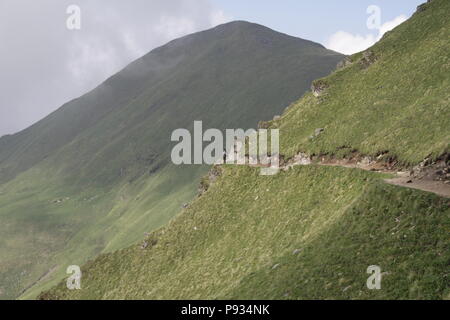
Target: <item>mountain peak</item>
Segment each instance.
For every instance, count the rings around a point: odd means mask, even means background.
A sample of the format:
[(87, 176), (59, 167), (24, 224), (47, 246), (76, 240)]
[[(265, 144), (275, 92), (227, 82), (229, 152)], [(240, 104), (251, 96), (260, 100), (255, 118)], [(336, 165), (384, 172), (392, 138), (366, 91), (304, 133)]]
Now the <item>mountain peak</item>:
[(289, 43), (292, 49), (307, 48), (313, 47), (315, 49), (327, 50), (324, 46), (318, 43), (285, 34), (259, 24), (242, 20), (237, 20), (228, 22), (206, 30), (198, 32), (175, 39), (164, 45), (151, 51), (155, 53), (159, 52), (166, 56), (168, 50), (170, 51), (177, 48), (185, 52), (190, 49), (197, 50), (202, 50), (206, 47), (210, 47), (213, 45), (228, 46), (237, 48), (242, 47), (247, 47), (255, 45), (273, 49), (275, 47), (284, 47)]
[(218, 25), (210, 30), (218, 29), (227, 30), (231, 31), (239, 29), (243, 30), (246, 29), (259, 29), (257, 28), (264, 29), (270, 29), (260, 24), (259, 24), (243, 20), (236, 20), (229, 22)]
[[(53, 260), (40, 261), (31, 267), (28, 262), (52, 247), (50, 255), (60, 267), (68, 264), (60, 253), (80, 247), (80, 255), (87, 259), (96, 251), (122, 248), (138, 240), (144, 231), (156, 229), (178, 213), (180, 206), (193, 198), (207, 166), (175, 166), (171, 161), (172, 133), (179, 128), (191, 129), (194, 121), (201, 120), (204, 128), (256, 128), (258, 121), (272, 119), (308, 90), (312, 81), (331, 72), (343, 56), (253, 23), (242, 21), (235, 21), (217, 27), (180, 38), (154, 50), (132, 63), (87, 94), (68, 103), (44, 119), (18, 134), (0, 140), (0, 216), (15, 216), (15, 222), (0, 223), (0, 242), (21, 237), (21, 233), (11, 234), (8, 230), (20, 230), (22, 221), (37, 221), (36, 230), (41, 227), (49, 242), (44, 241), (35, 246), (28, 246), (29, 241), (16, 240), (24, 245), (6, 256), (0, 249), (0, 273), (15, 281), (17, 270), (24, 270), (31, 275), (52, 267)], [(38, 282), (32, 276), (20, 278), (20, 283), (1, 284), (0, 298), (15, 297)], [(74, 243), (88, 230), (101, 229), (106, 222), (115, 232), (94, 232), (79, 245)], [(16, 199), (15, 190), (22, 190), (25, 183), (28, 191)], [(58, 226), (70, 225), (70, 239)], [(14, 268), (3, 271), (3, 262), (7, 259)], [(21, 175), (28, 170), (42, 176)], [(42, 233), (37, 231), (29, 237), (38, 238)], [(131, 211), (138, 206), (146, 211)], [(145, 185), (149, 187), (145, 192), (139, 188)], [(6, 192), (10, 192), (14, 199), (7, 197)], [(57, 248), (51, 243), (62, 243)], [(3, 188), (5, 182), (12, 187)], [(18, 206), (24, 209), (17, 213)]]

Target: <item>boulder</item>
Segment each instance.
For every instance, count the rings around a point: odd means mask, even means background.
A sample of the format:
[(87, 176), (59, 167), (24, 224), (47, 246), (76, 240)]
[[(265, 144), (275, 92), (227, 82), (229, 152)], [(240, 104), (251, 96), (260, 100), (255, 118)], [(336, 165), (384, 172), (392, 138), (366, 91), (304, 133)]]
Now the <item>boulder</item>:
[(316, 136), (316, 137), (320, 135), (320, 134), (324, 132), (325, 129), (323, 128), (317, 128), (319, 129), (315, 129), (314, 136)]
[(314, 96), (317, 97), (321, 96), (328, 87), (328, 85), (324, 80), (318, 79), (320, 80), (315, 80), (312, 84), (311, 89)]

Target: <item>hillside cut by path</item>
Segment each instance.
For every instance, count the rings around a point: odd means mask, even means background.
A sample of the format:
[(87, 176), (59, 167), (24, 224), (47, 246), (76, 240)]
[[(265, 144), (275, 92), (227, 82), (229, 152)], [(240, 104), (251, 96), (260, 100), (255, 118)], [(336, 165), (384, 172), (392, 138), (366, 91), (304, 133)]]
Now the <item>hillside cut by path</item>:
[[(171, 150), (176, 143), (171, 141), (173, 131), (182, 127), (192, 132), (194, 121), (202, 121), (203, 128), (252, 128), (261, 120), (267, 120), (282, 113), (286, 106), (299, 98), (309, 89), (312, 80), (329, 74), (345, 56), (319, 44), (280, 33), (263, 26), (243, 21), (235, 21), (177, 39), (151, 51), (135, 61), (88, 93), (67, 103), (45, 118), (21, 132), (0, 138), (0, 299), (15, 299), (27, 288), (23, 296), (33, 297), (52, 281), (56, 283), (65, 276), (66, 265), (80, 265), (99, 254), (124, 248), (138, 241), (143, 233), (163, 226), (176, 215), (183, 203), (190, 201), (195, 195), (197, 183), (208, 170), (208, 166), (175, 166), (171, 160)], [(48, 277), (42, 278), (53, 266), (59, 266)]]
[[(410, 170), (395, 168), (395, 165), (391, 163), (373, 160), (368, 157), (357, 157), (353, 159), (331, 159), (323, 157), (315, 161), (317, 164), (327, 166), (338, 166), (342, 167), (360, 169), (368, 171), (386, 173), (394, 175), (393, 178), (384, 179), (385, 182), (393, 185), (415, 189), (433, 193), (443, 197), (450, 198), (450, 175), (449, 154), (440, 158), (447, 160), (439, 160), (430, 165), (426, 165), (426, 160), (421, 163)], [(301, 161), (287, 165), (289, 166), (308, 163), (306, 162), (313, 162), (302, 154), (299, 155)]]
[[(412, 17), (387, 34), (371, 48), (348, 58), (334, 73), (313, 82), (313, 89), (271, 121), (260, 123), (260, 129), (279, 129), (279, 144), (280, 164), (285, 169), (272, 176), (261, 175), (259, 168), (233, 165), (216, 166), (202, 182), (201, 194), (189, 202), (167, 225), (146, 235), (142, 242), (121, 250), (101, 255), (83, 266), (82, 290), (68, 290), (64, 281), (39, 296), (43, 299), (334, 299), (450, 299), (449, 272), (450, 250), (450, 200), (437, 195), (439, 191), (425, 186), (428, 180), (448, 181), (450, 125), (450, 0), (432, 0), (421, 6)], [(382, 270), (381, 290), (371, 290), (367, 288), (368, 267), (375, 265)], [(393, 183), (409, 188), (400, 187), (382, 181), (393, 177)], [(436, 194), (412, 188), (433, 189)]]
[[(315, 164), (323, 166), (342, 167), (346, 168), (361, 169), (367, 171), (385, 173), (393, 175), (394, 177), (383, 180), (387, 183), (398, 186), (430, 192), (443, 197), (450, 198), (450, 155), (443, 155), (440, 159), (426, 166), (427, 160), (425, 160), (420, 164), (409, 170), (396, 167), (394, 163), (374, 160), (369, 157), (362, 157), (357, 155), (349, 159), (338, 159), (327, 157), (313, 157), (309, 156), (304, 153), (299, 153), (291, 159), (280, 165), (279, 169), (285, 171), (300, 165), (308, 165)], [(261, 165), (253, 165), (249, 164), (250, 167), (261, 167)], [(245, 162), (248, 163), (248, 157)]]

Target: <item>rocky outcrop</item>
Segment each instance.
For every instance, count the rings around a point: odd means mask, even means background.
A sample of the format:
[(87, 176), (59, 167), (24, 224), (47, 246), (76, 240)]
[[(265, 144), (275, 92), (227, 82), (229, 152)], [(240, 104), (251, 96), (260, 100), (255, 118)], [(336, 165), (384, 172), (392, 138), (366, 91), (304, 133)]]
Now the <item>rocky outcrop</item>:
[(151, 247), (155, 246), (158, 242), (157, 235), (153, 233), (151, 234), (145, 233), (146, 238), (143, 241), (140, 246), (140, 249), (144, 250), (150, 247)]
[(378, 58), (377, 57), (373, 51), (369, 50), (363, 53), (363, 57), (361, 58), (360, 63), (363, 68), (363, 69), (367, 69), (370, 66), (377, 61)]
[(216, 182), (219, 176), (220, 177), (222, 172), (220, 166), (213, 166), (207, 175), (201, 179), (200, 184), (198, 188), (198, 196), (200, 196), (206, 192), (212, 184)]
[(427, 2), (422, 4), (417, 7), (416, 13), (420, 13), (428, 9), (428, 4), (432, 2), (434, 0), (428, 0)]
[(283, 169), (286, 171), (294, 167), (294, 166), (303, 165), (310, 165), (312, 162), (311, 157), (305, 153), (300, 152), (291, 159), (285, 164)]
[(315, 80), (312, 84), (311, 89), (314, 96), (317, 97), (321, 96), (328, 87), (328, 84), (322, 79), (318, 79), (320, 80)]
[(315, 133), (313, 134), (317, 137), (318, 136), (326, 130), (323, 128), (317, 128), (319, 129), (315, 129)]
[(270, 126), (270, 122), (268, 121), (259, 121), (258, 124), (258, 129), (268, 129)]
[(345, 59), (338, 63), (336, 69), (337, 67), (337, 71), (338, 70), (342, 69), (352, 64), (353, 63), (350, 57), (346, 57)]
[(317, 128), (316, 130), (315, 128), (314, 134), (309, 137), (310, 141), (311, 140), (321, 135), (325, 130), (324, 128)]
[(370, 157), (366, 156), (364, 157), (358, 161), (357, 162), (357, 166), (363, 167), (368, 166), (369, 166), (374, 162)]
[(412, 168), (409, 175), (415, 179), (425, 179), (437, 181), (441, 181), (445, 183), (450, 184), (450, 153), (446, 153), (433, 162), (430, 158), (424, 159), (420, 164)]

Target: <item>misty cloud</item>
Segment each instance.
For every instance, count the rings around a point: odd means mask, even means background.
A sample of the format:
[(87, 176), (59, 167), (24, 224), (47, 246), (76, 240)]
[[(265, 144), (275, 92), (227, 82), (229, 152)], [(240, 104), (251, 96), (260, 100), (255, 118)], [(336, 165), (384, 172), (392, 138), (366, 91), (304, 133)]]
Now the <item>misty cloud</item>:
[(379, 41), (386, 32), (390, 31), (408, 19), (405, 15), (401, 15), (391, 20), (382, 24), (378, 30), (378, 34), (369, 33), (365, 35), (355, 34), (343, 31), (339, 31), (330, 36), (326, 44), (326, 47), (337, 52), (349, 55), (365, 50), (370, 47), (374, 45), (378, 41)]
[[(152, 49), (180, 36), (208, 28), (230, 20), (208, 0), (154, 0), (150, 1), (144, 0), (125, 1), (121, 0), (38, 0), (1, 0), (0, 8), (0, 135), (15, 132), (22, 129), (43, 117), (69, 100), (81, 95), (94, 87), (129, 63)], [(81, 8), (81, 30), (67, 30), (66, 21), (69, 16), (66, 12), (67, 7), (74, 4)]]

